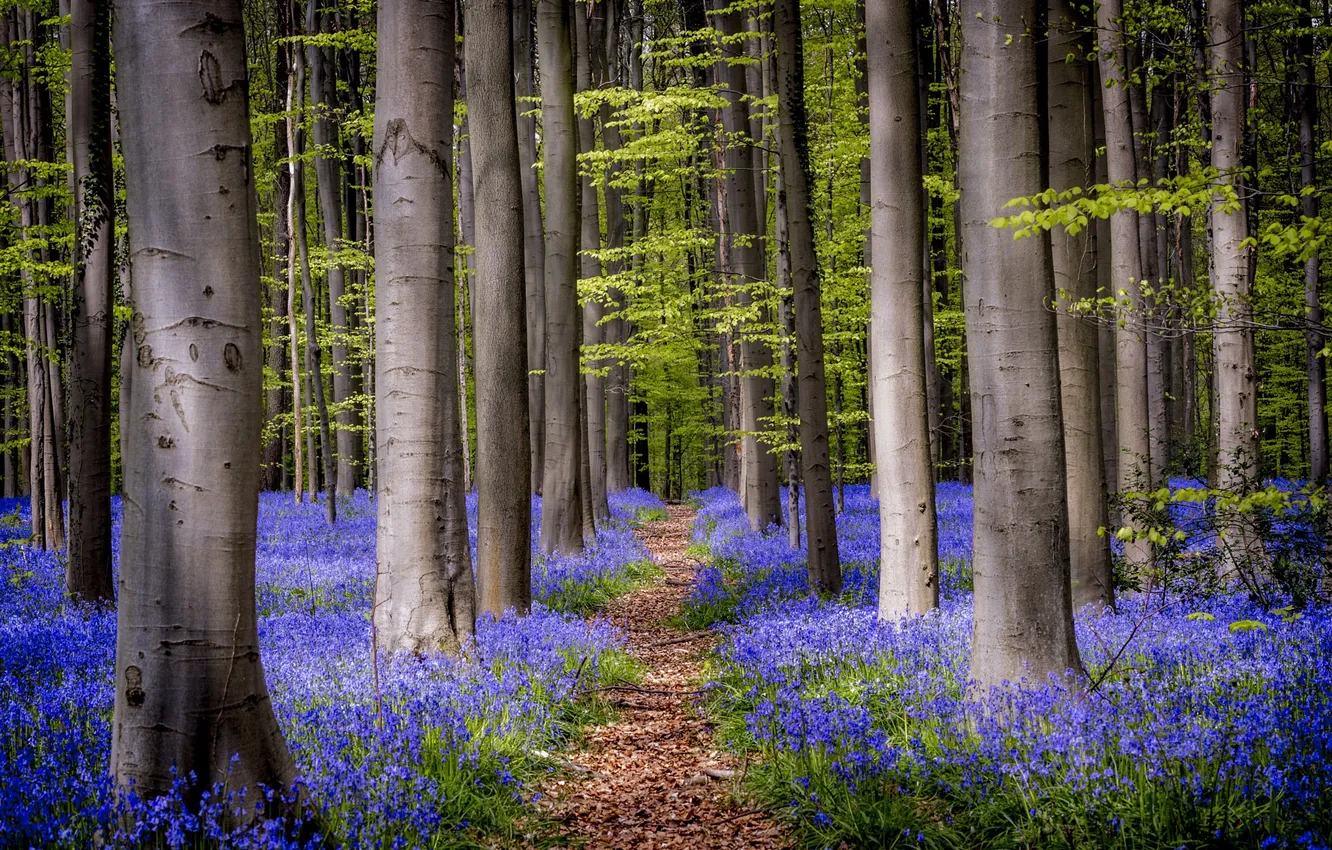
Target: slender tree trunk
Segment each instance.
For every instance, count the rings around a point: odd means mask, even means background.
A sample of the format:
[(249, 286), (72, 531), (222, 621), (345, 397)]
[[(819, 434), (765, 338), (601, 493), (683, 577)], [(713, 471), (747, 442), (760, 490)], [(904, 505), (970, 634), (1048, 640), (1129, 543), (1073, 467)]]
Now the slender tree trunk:
[[(308, 44), (307, 48), (315, 151), (314, 164), (325, 245), (331, 256), (344, 247), (342, 169), (338, 160), (328, 155), (329, 151), (338, 152), (339, 134), (334, 113), (337, 109), (335, 64), (327, 49)], [(332, 400), (335, 408), (336, 474), (333, 478), (337, 493), (351, 496), (357, 485), (363, 460), (360, 416), (351, 400), (353, 375), (348, 359), (349, 316), (346, 301), (346, 270), (330, 256), (327, 274), (331, 326)], [(329, 32), (329, 12), (320, 0), (308, 0), (306, 29), (308, 33)]]
[[(478, 589), (481, 610), (497, 615), (509, 609), (525, 614), (531, 606), (531, 541), (530, 454), (520, 448), (529, 445), (525, 281), (523, 262), (523, 201), (513, 90), (513, 58), (510, 48), (510, 3), (505, 0), (471, 0), (468, 29), (475, 44), (491, 45), (494, 49), (469, 51), (466, 70), (470, 83), (478, 232), (476, 250), (477, 284), (473, 290), (478, 313), (487, 319), (473, 329), (476, 356), (478, 532)], [(566, 142), (572, 143), (572, 77), (568, 61), (567, 19), (563, 20), (563, 59), (542, 50), (552, 60), (542, 81), (558, 87), (568, 97), (565, 123), (545, 121), (546, 133), (564, 131)], [(561, 293), (570, 297), (568, 320), (573, 320), (572, 273)], [(541, 14), (563, 14), (564, 8), (548, 9), (542, 0)], [(567, 180), (572, 184), (572, 149), (570, 145)], [(576, 349), (569, 349), (574, 369), (571, 378), (576, 378)], [(551, 490), (547, 479), (546, 500), (560, 490)], [(553, 213), (560, 206), (547, 195)], [(567, 259), (571, 273), (574, 256), (570, 250)], [(569, 512), (577, 517), (576, 498)], [(563, 256), (558, 248), (546, 256)], [(572, 380), (556, 386), (576, 387)], [(558, 22), (546, 20), (546, 24), (559, 29)]]
[[(318, 417), (318, 431), (319, 449), (322, 455), (326, 499), (325, 512), (327, 521), (332, 525), (336, 520), (336, 491), (337, 473), (330, 436), (330, 423), (322, 371), (322, 348), (318, 340), (316, 318), (316, 307), (310, 268), (306, 224), (306, 189), (302, 134), (298, 131), (295, 137), (291, 155), (296, 159), (291, 189), (294, 200), (292, 222), (300, 265), (306, 338), (304, 349), (306, 374)], [(296, 69), (296, 91), (295, 108), (298, 116), (303, 109), (305, 68), (300, 51), (294, 53)], [(312, 498), (318, 489), (314, 466), (316, 453), (312, 432), (309, 436), (309, 448), (311, 469), (310, 486)]]
[(536, 169), (536, 119), (528, 114), (538, 107), (531, 102), (533, 95), (532, 0), (513, 0), (513, 34), (515, 77), (515, 95), (519, 100), (516, 119), (524, 218), (524, 267), (526, 283), (529, 409), (530, 417), (531, 488), (534, 493), (541, 494), (545, 444), (545, 400), (544, 371), (546, 362), (545, 251), (539, 181)]
[(797, 331), (791, 271), (790, 245), (787, 208), (788, 201), (783, 170), (778, 167), (776, 175), (775, 207), (776, 269), (778, 288), (780, 293), (779, 316), (781, 339), (781, 394), (784, 418), (787, 422), (785, 439), (787, 447), (784, 453), (784, 471), (787, 484), (786, 520), (789, 545), (794, 549), (800, 548), (801, 524), (799, 510), (800, 482), (800, 429), (799, 388), (796, 357)]
[[(6, 367), (4, 397), (4, 428), (3, 441), (7, 444), (16, 441), (16, 430), (17, 418), (14, 411), (16, 394), (21, 389), (22, 381), (17, 359), (11, 352), (4, 355), (4, 362)], [(3, 497), (7, 499), (16, 498), (20, 492), (19, 472), (16, 467), (14, 449), (6, 448), (3, 454)], [(10, 314), (4, 313), (0, 318), (0, 333), (7, 339), (13, 332)]]
[[(630, 370), (623, 357), (615, 356), (610, 360), (606, 385), (606, 491), (618, 492), (632, 487), (628, 461)], [(626, 226), (621, 189), (613, 184), (619, 177), (623, 166), (614, 162), (606, 170), (604, 188), (606, 220), (606, 248), (613, 252), (623, 250), (626, 240)], [(608, 24), (607, 39), (603, 40), (604, 55), (601, 61), (603, 83), (610, 85), (624, 85), (623, 64), (620, 60), (619, 20), (623, 5), (618, 4), (610, 7), (615, 14)], [(624, 346), (628, 338), (628, 323), (623, 314), (627, 306), (625, 293), (620, 286), (612, 286), (609, 291), (610, 307), (614, 315), (606, 321), (604, 343)], [(603, 105), (601, 112), (603, 148), (609, 153), (616, 154), (622, 146), (621, 132), (608, 105)], [(611, 257), (605, 264), (606, 276), (619, 276), (626, 270), (622, 259)]]
[[(1258, 428), (1252, 322), (1250, 248), (1243, 245), (1248, 236), (1247, 191), (1241, 170), (1247, 82), (1244, 54), (1243, 0), (1212, 0), (1208, 8), (1208, 27), (1211, 46), (1210, 69), (1212, 76), (1212, 163), (1219, 173), (1216, 200), (1210, 214), (1213, 236), (1212, 285), (1217, 304), (1217, 326), (1213, 333), (1216, 380), (1215, 402), (1218, 413), (1218, 486), (1224, 489), (1243, 489), (1255, 484), (1258, 471)], [(1227, 204), (1225, 190), (1232, 189), (1239, 203)]]
[(1055, 294), (1049, 234), (1017, 241), (989, 223), (1011, 198), (1034, 195), (1049, 185), (1042, 115), (1046, 87), (1044, 42), (1031, 35), (1041, 31), (1045, 9), (1037, 0), (990, 0), (961, 15), (963, 47), (959, 151), (964, 235), (965, 305), (975, 431), (974, 627), (971, 678), (981, 690), (1026, 678), (1035, 681), (1081, 668), (1073, 625), (1069, 562), (1067, 495), (1060, 402), (1056, 318), (1048, 308)]
[(94, 0), (72, 0), (70, 34), (72, 52), (70, 109), (68, 117), (77, 210), (73, 286), (73, 345), (70, 361), (70, 437), (69, 506), (70, 541), (65, 583), (70, 596), (81, 601), (110, 602), (113, 598), (111, 559), (111, 403), (113, 295), (116, 269), (114, 258), (114, 193), (110, 127), (111, 115), (111, 11), (108, 4)]
[[(1310, 479), (1320, 484), (1327, 481), (1329, 473), (1329, 454), (1326, 389), (1326, 359), (1319, 355), (1325, 343), (1320, 328), (1323, 320), (1319, 282), (1320, 270), (1320, 255), (1316, 249), (1305, 262), (1305, 315), (1309, 328), (1306, 332), (1306, 357), (1308, 377), (1308, 420), (1310, 455)], [(1302, 216), (1311, 219), (1318, 218), (1317, 168), (1318, 87), (1316, 83), (1316, 53), (1311, 25), (1313, 12), (1311, 0), (1303, 0), (1298, 45), (1300, 63), (1298, 72), (1299, 84), (1301, 175), (1301, 186), (1305, 193), (1302, 200)]]
[(468, 538), (459, 412), (458, 341), (455, 335), (453, 186), (450, 168), (453, 128), (454, 0), (403, 0), (378, 7), (374, 196), (381, 201), (377, 214), (377, 440), (378, 483), (377, 572), (374, 624), (378, 648), (391, 651), (458, 653), (474, 631), (476, 597)]
[[(1102, 531), (1109, 526), (1101, 423), (1098, 325), (1077, 313), (1074, 305), (1097, 298), (1097, 256), (1093, 230), (1087, 227), (1074, 234), (1062, 227), (1051, 231), (1056, 292), (1065, 295), (1057, 313), (1061, 401), (1067, 477), (1071, 576), (1074, 607), (1079, 609), (1090, 603), (1113, 604), (1113, 585), (1108, 536)], [(1048, 99), (1049, 186), (1059, 192), (1093, 185), (1094, 176), (1091, 110), (1093, 106), (1090, 71), (1085, 59), (1089, 49), (1088, 22), (1068, 0), (1049, 0)]]
[(776, 0), (778, 123), (791, 262), (798, 349), (801, 455), (806, 507), (807, 565), (811, 586), (823, 595), (835, 595), (841, 591), (842, 582), (829, 456), (827, 395), (825, 375), (820, 279), (812, 226), (807, 112), (805, 107), (803, 41), (798, 0)]
[[(767, 277), (762, 243), (766, 232), (759, 221), (753, 181), (749, 171), (753, 166), (752, 140), (747, 139), (749, 132), (748, 88), (744, 65), (730, 64), (724, 59), (718, 70), (719, 78), (730, 80), (724, 93), (728, 103), (722, 110), (724, 130), (733, 139), (724, 150), (727, 218), (729, 225), (729, 267), (722, 270), (735, 281), (737, 304), (743, 308), (753, 305), (752, 286)], [(774, 413), (774, 381), (768, 373), (772, 366), (772, 353), (765, 341), (757, 338), (752, 328), (742, 328), (740, 342), (741, 474), (744, 502), (750, 526), (757, 531), (782, 522), (776, 457), (758, 437), (759, 432), (770, 426)], [(737, 38), (741, 31), (739, 13), (733, 10), (716, 14), (724, 38)], [(767, 310), (759, 306), (760, 322), (767, 323)], [(737, 50), (729, 41), (723, 44), (726, 51)], [(719, 10), (728, 6), (719, 0)]]
[(583, 550), (583, 526), (580, 466), (583, 449), (580, 433), (580, 377), (578, 339), (580, 324), (577, 296), (579, 226), (579, 189), (576, 165), (577, 133), (573, 107), (574, 76), (570, 34), (571, 5), (568, 0), (537, 0), (538, 40), (542, 58), (542, 97), (546, 231), (545, 244), (546, 324), (545, 427), (546, 439), (542, 494), (541, 547), (547, 553), (575, 554)]
[[(116, 6), (115, 55), (134, 281), (133, 358), (126, 358), (124, 523), (121, 538), (111, 771), (118, 785), (145, 796), (169, 792), (176, 776), (195, 776), (191, 797), (220, 781), (247, 794), (263, 810), (261, 786), (287, 788), (296, 771), (273, 714), (260, 656), (255, 605), (255, 557), (261, 423), (262, 358), (260, 256), (247, 104), (242, 3), (124, 0)], [(160, 132), (163, 115), (171, 116), (171, 132)]]
[[(585, 449), (589, 488), (585, 497), (592, 512), (583, 521), (601, 522), (609, 517), (606, 481), (606, 376), (596, 373), (605, 363), (598, 358), (588, 364), (590, 370), (583, 375), (581, 391), (584, 397)], [(601, 261), (591, 253), (601, 250), (600, 209), (597, 187), (590, 173), (580, 176), (580, 249), (581, 279), (599, 278), (602, 274)], [(591, 91), (594, 85), (595, 41), (599, 27), (592, 26), (603, 19), (590, 20), (588, 3), (578, 0), (574, 5), (574, 33), (576, 46), (575, 77), (577, 91)], [(604, 305), (596, 298), (587, 298), (582, 309), (582, 344), (586, 349), (604, 343)], [(578, 151), (584, 154), (593, 152), (596, 146), (594, 121), (591, 116), (580, 113), (577, 123)]]
[(917, 54), (914, 42), (915, 22), (911, 3), (869, 3), (866, 12), (871, 153), (871, 253), (876, 262), (871, 271), (870, 371), (874, 378), (871, 418), (876, 432), (876, 462), (880, 525), (880, 574), (877, 614), (884, 619), (925, 612), (938, 606), (938, 543), (927, 400), (922, 271), (918, 246), (925, 242), (920, 149), (921, 116), (917, 94)]
[[(279, 168), (276, 177), (273, 236), (275, 251), (273, 276), (274, 284), (268, 293), (272, 318), (269, 327), (269, 344), (266, 355), (268, 365), (277, 379), (266, 389), (265, 404), (266, 429), (270, 438), (265, 442), (261, 486), (266, 490), (285, 489), (286, 474), (283, 430), (274, 424), (285, 412), (288, 399), (283, 384), (286, 367), (284, 331), (287, 324), (287, 295), (280, 283), (290, 262), (289, 218), (288, 213), (291, 191), (290, 169)], [(285, 48), (279, 47), (276, 51), (276, 97), (280, 102), (290, 84)], [(289, 153), (285, 122), (274, 126), (274, 157), (279, 161), (287, 158)], [(279, 14), (286, 8), (284, 4), (278, 4)]]
[[(1117, 458), (1117, 490), (1122, 493), (1139, 492), (1151, 486), (1153, 471), (1150, 465), (1148, 359), (1146, 335), (1146, 308), (1141, 286), (1143, 278), (1138, 245), (1139, 233), (1136, 213), (1125, 209), (1112, 215), (1110, 222), (1110, 294), (1126, 307), (1114, 315)], [(1105, 134), (1107, 179), (1117, 186), (1136, 180), (1129, 95), (1125, 83), (1126, 64), (1121, 21), (1123, 14), (1122, 0), (1102, 0), (1096, 11), (1099, 63)], [(1150, 558), (1151, 546), (1144, 540), (1131, 540), (1125, 543), (1125, 559), (1134, 570), (1144, 568)]]

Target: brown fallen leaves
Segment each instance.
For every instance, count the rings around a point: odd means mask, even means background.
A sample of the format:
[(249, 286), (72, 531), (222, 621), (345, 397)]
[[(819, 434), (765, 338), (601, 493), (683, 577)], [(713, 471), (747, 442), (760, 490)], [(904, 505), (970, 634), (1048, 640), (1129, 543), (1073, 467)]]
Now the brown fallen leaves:
[(616, 689), (603, 695), (617, 706), (617, 716), (612, 723), (589, 730), (582, 751), (565, 754), (578, 769), (560, 770), (542, 785), (542, 815), (555, 823), (558, 836), (541, 836), (541, 846), (576, 846), (617, 850), (779, 848), (790, 846), (785, 834), (764, 811), (748, 808), (732, 796), (744, 768), (715, 746), (710, 727), (698, 710), (698, 692), (703, 654), (713, 646), (714, 638), (709, 632), (683, 633), (667, 624), (688, 592), (696, 562), (684, 556), (695, 511), (686, 506), (670, 506), (668, 520), (652, 523), (638, 533), (666, 573), (665, 579), (616, 601), (606, 615), (627, 634), (629, 647), (647, 669), (640, 687)]

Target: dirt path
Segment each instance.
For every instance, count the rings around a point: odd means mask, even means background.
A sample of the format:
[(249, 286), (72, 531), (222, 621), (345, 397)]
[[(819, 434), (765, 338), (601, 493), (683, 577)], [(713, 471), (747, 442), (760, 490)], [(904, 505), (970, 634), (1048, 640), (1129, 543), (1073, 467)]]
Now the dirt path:
[(613, 604), (605, 614), (627, 634), (629, 648), (647, 670), (641, 687), (608, 693), (618, 709), (614, 723), (590, 729), (583, 750), (566, 755), (573, 765), (543, 787), (546, 814), (555, 820), (564, 834), (561, 844), (620, 850), (774, 848), (787, 846), (782, 833), (765, 814), (748, 810), (730, 798), (739, 768), (727, 754), (716, 749), (710, 729), (696, 707), (703, 655), (716, 641), (710, 632), (683, 632), (667, 624), (688, 592), (697, 562), (685, 556), (695, 512), (688, 506), (670, 506), (670, 519), (649, 524), (638, 534), (666, 573), (666, 578)]

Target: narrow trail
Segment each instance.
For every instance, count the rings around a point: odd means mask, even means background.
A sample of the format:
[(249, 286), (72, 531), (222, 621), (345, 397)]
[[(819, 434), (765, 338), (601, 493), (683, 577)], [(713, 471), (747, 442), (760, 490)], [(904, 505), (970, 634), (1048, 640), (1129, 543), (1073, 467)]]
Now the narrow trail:
[(703, 657), (716, 641), (708, 631), (683, 632), (669, 624), (689, 590), (697, 562), (685, 556), (695, 513), (691, 506), (669, 506), (669, 519), (647, 525), (637, 533), (667, 575), (648, 587), (617, 600), (604, 614), (627, 635), (629, 649), (642, 663), (646, 672), (641, 686), (607, 693), (618, 710), (614, 722), (590, 729), (581, 751), (565, 754), (571, 765), (542, 787), (544, 814), (557, 822), (562, 842), (555, 845), (619, 850), (776, 848), (789, 846), (782, 831), (762, 812), (748, 810), (730, 796), (742, 766), (716, 747), (709, 724), (701, 717), (697, 704)]

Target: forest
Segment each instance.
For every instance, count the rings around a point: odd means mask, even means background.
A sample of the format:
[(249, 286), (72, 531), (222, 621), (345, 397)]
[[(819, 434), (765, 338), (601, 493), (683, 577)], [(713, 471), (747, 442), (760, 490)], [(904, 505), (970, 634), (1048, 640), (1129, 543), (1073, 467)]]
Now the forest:
[(0, 466), (0, 848), (1086, 848), (1164, 850), (1332, 849), (1332, 439), (1328, 438), (1329, 274), (1320, 259), (1332, 230), (1332, 6), (1316, 0), (0, 0)]

